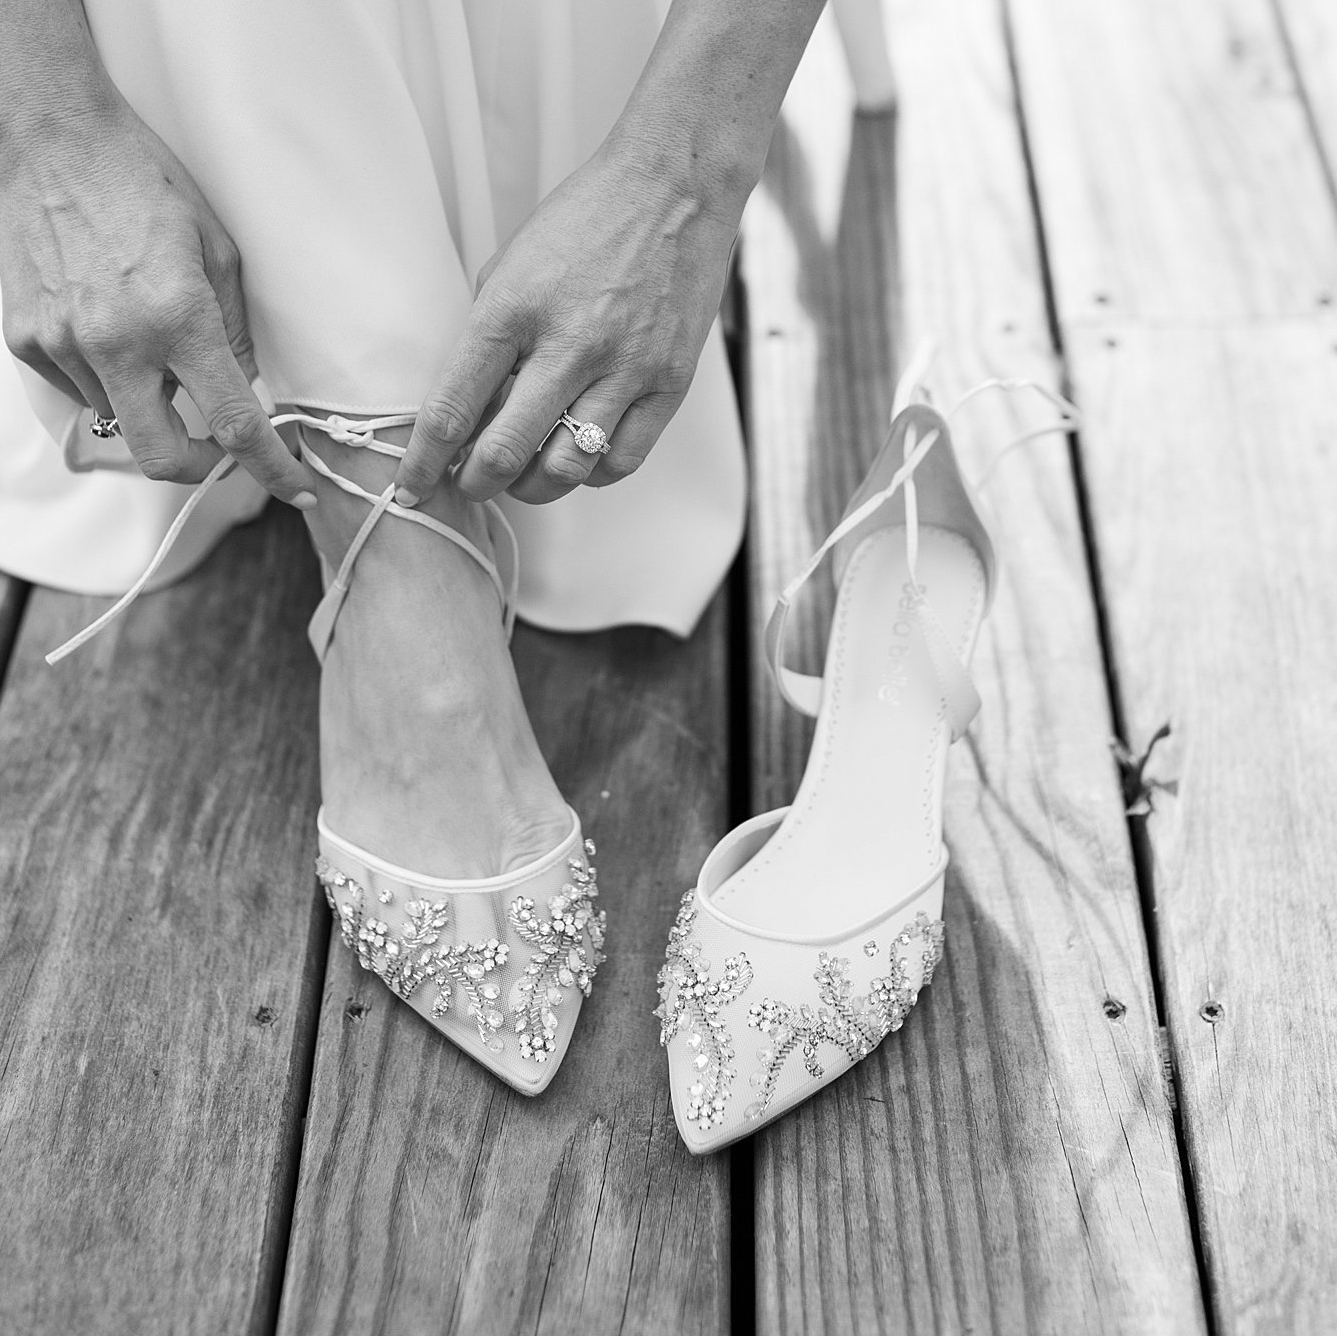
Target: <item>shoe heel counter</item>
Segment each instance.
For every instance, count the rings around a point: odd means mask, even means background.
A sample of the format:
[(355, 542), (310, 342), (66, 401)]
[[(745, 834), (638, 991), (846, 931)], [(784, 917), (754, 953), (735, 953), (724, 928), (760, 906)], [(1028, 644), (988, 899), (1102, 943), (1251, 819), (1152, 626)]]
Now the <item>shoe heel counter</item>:
[[(940, 438), (920, 463), (914, 474), (920, 523), (935, 525), (960, 534), (977, 549), (986, 572), (986, 606), (991, 605), (997, 572), (997, 556), (985, 510), (962, 470), (949, 424), (942, 414), (928, 404), (914, 403), (900, 411), (891, 424), (886, 438), (865, 478), (845, 509), (846, 517), (887, 486), (904, 462), (906, 435), (913, 428), (919, 441), (930, 432), (937, 432)], [(838, 585), (846, 566), (863, 540), (876, 530), (906, 524), (906, 506), (903, 488), (888, 503), (841, 540), (834, 553), (833, 572)]]

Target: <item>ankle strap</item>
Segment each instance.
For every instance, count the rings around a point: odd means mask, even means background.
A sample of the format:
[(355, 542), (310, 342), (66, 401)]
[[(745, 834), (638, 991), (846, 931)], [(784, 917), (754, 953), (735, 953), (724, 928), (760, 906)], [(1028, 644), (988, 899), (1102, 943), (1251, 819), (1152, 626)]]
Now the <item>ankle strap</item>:
[[(815, 716), (820, 708), (825, 679), (786, 667), (790, 614), (794, 602), (829, 555), (844, 545), (837, 557), (837, 580), (862, 539), (889, 522), (882, 512), (898, 494), (903, 497), (906, 558), (913, 595), (901, 601), (900, 609), (911, 617), (927, 649), (946, 706), (953, 739), (961, 736), (980, 707), (980, 699), (966, 668), (951, 645), (916, 576), (919, 545), (919, 499), (914, 476), (932, 448), (948, 436), (945, 422), (934, 410), (914, 405), (899, 413), (867, 482), (851, 503), (846, 515), (780, 595), (766, 628), (765, 642), (770, 667), (784, 698), (801, 712)], [(899, 450), (901, 460), (888, 482), (876, 485)], [(986, 568), (991, 568), (991, 548), (985, 535), (984, 542)]]
[[(929, 654), (946, 707), (953, 740), (963, 733), (979, 708), (979, 694), (916, 579), (921, 499), (930, 519), (966, 536), (985, 562), (986, 598), (991, 599), (995, 580), (994, 549), (972, 488), (956, 461), (947, 420), (985, 390), (1032, 390), (1060, 409), (1060, 418), (1018, 435), (997, 453), (981, 478), (986, 480), (1000, 461), (1016, 447), (1042, 436), (1074, 430), (1080, 423), (1080, 412), (1071, 402), (1031, 379), (988, 380), (968, 391), (945, 418), (931, 407), (924, 380), (935, 353), (931, 341), (919, 345), (895, 388), (889, 435), (865, 482), (856, 493), (840, 523), (781, 594), (766, 628), (766, 649), (771, 670), (785, 699), (801, 712), (816, 716), (820, 707), (824, 679), (785, 667), (791, 606), (828, 555), (833, 555), (837, 584), (853, 552), (870, 532), (903, 517), (908, 568), (914, 596), (902, 610), (911, 614)], [(904, 515), (885, 516), (883, 511), (900, 496)], [(922, 498), (915, 475), (922, 475)]]
[[(406, 448), (376, 438), (375, 430), (413, 424), (416, 414), (402, 414), (354, 422), (337, 415), (321, 418), (295, 411), (270, 418), (272, 426), (299, 424), (298, 443), (304, 459), (315, 470), (343, 490), (370, 502), (373, 508), (354, 537), (307, 630), (318, 657), (324, 659), (356, 558), (379, 520), (387, 512), (433, 530), (469, 554), (487, 573), (500, 595), (507, 638), (513, 630), (518, 582), (518, 547), (513, 530), (496, 502), (484, 503), (489, 532), (497, 549), (499, 564), (493, 562), (464, 536), (428, 515), (399, 506), (393, 499), (393, 484), (377, 496), (329, 468), (301, 438), (300, 426), (323, 430), (334, 442), (402, 458)], [(88, 626), (44, 657), (51, 666), (75, 651), (117, 619), (138, 598), (162, 564), (207, 492), (236, 468), (236, 460), (226, 456), (214, 466), (183, 505), (142, 574), (116, 602)]]
[(406, 414), (354, 424), (338, 416), (323, 419), (293, 412), (274, 419), (275, 425), (298, 424), (297, 440), (302, 457), (312, 469), (344, 491), (368, 502), (371, 508), (344, 555), (309, 623), (308, 635), (317, 658), (323, 662), (351, 581), (354, 565), (370, 535), (386, 513), (430, 529), (468, 554), (490, 578), (501, 602), (505, 630), (508, 640), (513, 631), (518, 580), (518, 553), (515, 535), (499, 506), (493, 501), (484, 502), (485, 519), (500, 562), (495, 563), (465, 536), (431, 516), (395, 503), (393, 482), (377, 495), (331, 469), (304, 439), (303, 428), (317, 428), (339, 443), (399, 458), (405, 454), (405, 447), (380, 440), (374, 435), (375, 429), (412, 424), (416, 415)]

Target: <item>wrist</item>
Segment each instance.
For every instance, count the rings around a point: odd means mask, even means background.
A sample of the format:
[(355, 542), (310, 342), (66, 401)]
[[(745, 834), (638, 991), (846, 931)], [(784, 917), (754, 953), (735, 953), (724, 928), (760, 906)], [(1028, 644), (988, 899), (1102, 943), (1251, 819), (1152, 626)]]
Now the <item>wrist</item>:
[(632, 151), (623, 160), (664, 182), (680, 196), (693, 200), (709, 215), (736, 229), (747, 199), (759, 179), (784, 94), (823, 4), (823, 0), (712, 0), (673, 0), (657, 41), (609, 142)]
[(84, 138), (91, 127), (104, 124), (124, 108), (123, 100), (104, 70), (83, 19), (66, 5), (50, 4), (41, 14), (42, 23), (33, 23), (31, 15), (7, 14), (0, 26), (0, 167), (30, 148), (40, 152), (64, 141)]
[(640, 176), (679, 197), (691, 200), (702, 213), (732, 230), (737, 228), (747, 199), (761, 174), (766, 150), (757, 151), (711, 120), (643, 106), (633, 99), (605, 141), (603, 149)]
[(117, 91), (104, 77), (90, 77), (83, 86), (66, 96), (49, 88), (29, 95), (8, 95), (0, 106), (0, 177), (29, 158), (47, 162), (66, 154), (67, 150), (86, 151), (124, 111), (124, 103)]

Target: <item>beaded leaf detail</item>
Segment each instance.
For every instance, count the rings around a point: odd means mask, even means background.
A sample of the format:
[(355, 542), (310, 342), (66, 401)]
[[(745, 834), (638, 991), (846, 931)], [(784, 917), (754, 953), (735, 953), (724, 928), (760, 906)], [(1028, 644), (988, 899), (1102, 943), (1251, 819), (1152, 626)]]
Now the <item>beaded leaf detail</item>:
[[(854, 996), (847, 959), (820, 952), (814, 978), (818, 986), (819, 1006), (796, 1006), (766, 998), (748, 1008), (747, 1025), (763, 1034), (766, 1041), (756, 1054), (760, 1065), (750, 1078), (759, 1095), (743, 1112), (747, 1120), (761, 1119), (772, 1100), (785, 1064), (796, 1049), (800, 1051), (807, 1074), (817, 1080), (825, 1073), (818, 1051), (821, 1045), (831, 1045), (843, 1051), (852, 1063), (863, 1059), (888, 1034), (900, 1028), (923, 987), (929, 984), (942, 955), (944, 925), (921, 913), (892, 940), (887, 973), (871, 980), (867, 996)], [(906, 953), (917, 941), (921, 948), (921, 972), (918, 987), (910, 987), (906, 967)]]
[[(556, 1010), (573, 986), (588, 998), (598, 966), (605, 960), (602, 950), (606, 931), (606, 914), (593, 905), (598, 893), (596, 869), (573, 857), (568, 864), (570, 878), (558, 894), (548, 900), (548, 918), (540, 916), (531, 897), (519, 896), (508, 911), (508, 922), (520, 938), (534, 949), (517, 986), (520, 996), (514, 1024), (522, 1057), (542, 1064), (556, 1048), (559, 1023)], [(586, 841), (586, 855), (594, 856), (594, 844)]]
[(677, 1034), (685, 1030), (692, 1071), (685, 1117), (705, 1132), (723, 1122), (732, 1084), (736, 1076), (732, 1035), (720, 1012), (739, 997), (752, 982), (753, 969), (744, 952), (725, 959), (721, 979), (712, 978), (710, 961), (704, 959), (700, 945), (690, 934), (696, 918), (695, 891), (685, 894), (669, 937), (666, 962), (658, 974), (660, 1005), (653, 1014), (661, 1021), (660, 1045), (666, 1045)]
[[(506, 1021), (500, 986), (491, 976), (506, 964), (509, 946), (494, 937), (482, 943), (442, 943), (441, 939), (450, 922), (449, 902), (414, 899), (405, 904), (404, 921), (397, 932), (367, 909), (367, 895), (362, 885), (333, 868), (323, 857), (316, 860), (317, 875), (330, 906), (339, 923), (342, 941), (355, 952), (360, 966), (376, 974), (405, 1002), (425, 983), (437, 989), (430, 1011), (438, 1019), (450, 1012), (456, 987), (467, 1000), (467, 1013), (475, 1022), (480, 1038), (491, 1051), (500, 1051), (504, 1044), (498, 1032)], [(392, 903), (383, 894), (377, 899), (384, 904)]]

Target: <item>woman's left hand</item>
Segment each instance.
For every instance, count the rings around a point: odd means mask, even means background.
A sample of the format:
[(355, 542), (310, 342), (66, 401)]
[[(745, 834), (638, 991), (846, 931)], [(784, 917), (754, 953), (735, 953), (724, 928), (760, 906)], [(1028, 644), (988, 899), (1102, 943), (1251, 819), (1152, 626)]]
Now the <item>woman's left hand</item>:
[[(401, 503), (411, 505), (430, 494), (447, 468), (474, 442), (455, 477), (460, 490), (477, 501), (505, 491), (529, 503), (551, 502), (581, 484), (604, 485), (625, 478), (639, 467), (685, 396), (722, 295), (742, 202), (736, 190), (684, 182), (669, 171), (657, 172), (636, 145), (610, 141), (545, 199), (483, 272), (474, 307), (453, 359), (423, 404), (395, 485)], [(562, 412), (602, 427), (610, 445), (605, 454), (583, 454), (567, 427), (552, 430)], [(504, 403), (488, 422), (486, 411), (513, 371), (516, 378)]]

